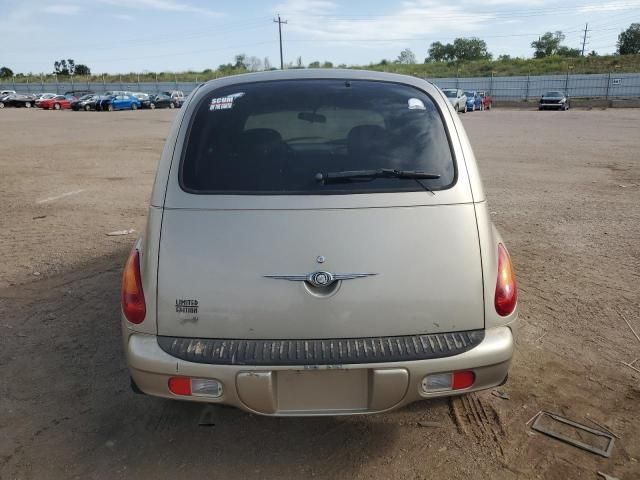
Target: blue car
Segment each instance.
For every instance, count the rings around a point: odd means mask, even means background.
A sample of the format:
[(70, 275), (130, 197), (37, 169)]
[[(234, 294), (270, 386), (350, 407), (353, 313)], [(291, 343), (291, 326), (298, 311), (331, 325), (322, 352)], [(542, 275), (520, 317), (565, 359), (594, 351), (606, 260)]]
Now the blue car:
[(483, 110), (482, 103), (482, 99), (476, 91), (464, 91), (467, 98), (467, 111)]
[(126, 93), (119, 93), (112, 95), (108, 95), (102, 98), (99, 102), (100, 104), (98, 109), (103, 111), (126, 110), (136, 110), (141, 107), (141, 101), (132, 94)]

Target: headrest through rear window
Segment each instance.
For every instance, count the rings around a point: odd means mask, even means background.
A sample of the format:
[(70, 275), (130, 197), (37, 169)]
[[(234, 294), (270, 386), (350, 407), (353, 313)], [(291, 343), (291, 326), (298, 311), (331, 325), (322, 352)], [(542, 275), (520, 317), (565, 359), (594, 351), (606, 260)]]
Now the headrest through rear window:
[(373, 154), (379, 154), (383, 155), (390, 149), (390, 136), (387, 130), (377, 125), (362, 125), (352, 128), (349, 132), (347, 138), (347, 148), (350, 155), (359, 155), (364, 153)]

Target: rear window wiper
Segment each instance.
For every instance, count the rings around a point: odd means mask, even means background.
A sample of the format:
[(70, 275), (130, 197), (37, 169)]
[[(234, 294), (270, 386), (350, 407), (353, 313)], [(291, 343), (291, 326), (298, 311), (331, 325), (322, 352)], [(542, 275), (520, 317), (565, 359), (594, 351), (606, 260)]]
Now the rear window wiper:
[(346, 182), (362, 179), (366, 180), (378, 178), (394, 178), (420, 180), (423, 179), (439, 179), (441, 175), (421, 171), (409, 170), (401, 170), (386, 168), (381, 169), (346, 171), (328, 172), (324, 173), (320, 172), (315, 175), (316, 181), (324, 184)]

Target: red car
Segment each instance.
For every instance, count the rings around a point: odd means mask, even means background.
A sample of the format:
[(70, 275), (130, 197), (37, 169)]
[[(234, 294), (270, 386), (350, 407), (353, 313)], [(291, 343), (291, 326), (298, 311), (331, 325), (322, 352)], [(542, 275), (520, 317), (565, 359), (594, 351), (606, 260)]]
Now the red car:
[(492, 106), (492, 98), (487, 92), (481, 91), (477, 93), (481, 97), (482, 106), (484, 110), (490, 110)]
[(57, 95), (52, 98), (43, 100), (41, 100), (38, 106), (44, 109), (52, 109), (56, 110), (65, 109), (71, 109), (71, 100), (62, 95)]

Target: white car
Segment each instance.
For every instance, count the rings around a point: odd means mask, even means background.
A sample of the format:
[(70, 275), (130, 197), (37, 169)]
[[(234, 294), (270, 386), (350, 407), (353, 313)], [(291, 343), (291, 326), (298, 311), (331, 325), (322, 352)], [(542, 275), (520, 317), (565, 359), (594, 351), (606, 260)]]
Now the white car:
[(443, 89), (444, 94), (457, 112), (461, 112), (466, 113), (468, 109), (467, 104), (467, 97), (464, 91), (460, 89)]

